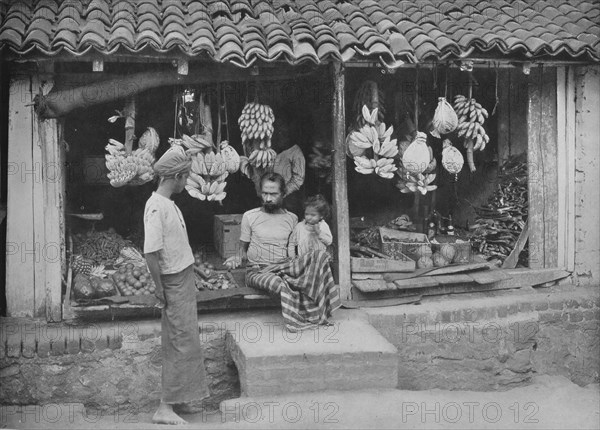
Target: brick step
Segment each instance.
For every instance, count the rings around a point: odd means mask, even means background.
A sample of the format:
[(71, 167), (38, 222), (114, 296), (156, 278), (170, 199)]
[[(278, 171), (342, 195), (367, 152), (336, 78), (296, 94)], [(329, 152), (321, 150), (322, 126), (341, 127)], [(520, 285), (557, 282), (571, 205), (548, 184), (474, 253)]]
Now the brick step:
[(282, 320), (267, 325), (252, 327), (246, 325), (244, 330), (228, 331), (226, 345), (238, 369), (242, 396), (262, 396), (331, 390), (386, 389), (396, 388), (397, 382), (397, 349), (381, 335), (364, 319), (346, 319), (335, 321), (333, 326), (296, 333), (287, 333)]

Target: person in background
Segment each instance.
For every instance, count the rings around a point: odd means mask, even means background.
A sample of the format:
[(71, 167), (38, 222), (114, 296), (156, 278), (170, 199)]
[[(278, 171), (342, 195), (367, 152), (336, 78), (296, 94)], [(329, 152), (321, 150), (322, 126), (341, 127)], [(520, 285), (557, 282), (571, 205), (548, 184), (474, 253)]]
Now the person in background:
[(302, 151), (298, 145), (294, 144), (290, 136), (289, 127), (284, 121), (279, 124), (275, 123), (275, 131), (272, 140), (272, 147), (277, 153), (273, 167), (273, 171), (284, 177), (287, 192), (284, 196), (284, 207), (295, 214), (299, 217), (302, 215), (302, 205), (304, 196), (305, 166), (306, 162)]
[(329, 214), (329, 204), (321, 194), (311, 197), (306, 200), (304, 204), (304, 220), (296, 225), (290, 237), (288, 248), (288, 256), (293, 258), (297, 255), (303, 255), (315, 251), (327, 252), (327, 247), (332, 244), (332, 236), (331, 231), (328, 225), (324, 220)]
[(329, 257), (325, 252), (317, 250), (292, 258), (288, 258), (288, 247), (289, 239), (297, 223), (297, 216), (283, 208), (283, 197), (286, 193), (286, 185), (283, 177), (276, 173), (267, 172), (260, 179), (262, 206), (244, 213), (241, 224), (240, 247), (238, 254), (227, 259), (223, 264), (232, 270), (247, 262), (245, 282), (248, 287), (256, 288), (280, 296), (283, 316), (287, 330), (293, 332), (330, 324), (328, 319), (341, 304), (339, 289), (335, 284), (329, 264)]
[(148, 267), (155, 285), (155, 294), (162, 312), (161, 325), (162, 371), (162, 391), (161, 402), (152, 419), (153, 423), (174, 425), (187, 423), (175, 412), (174, 407), (181, 413), (190, 413), (199, 412), (199, 408), (195, 410), (192, 402), (201, 400), (209, 395), (199, 335), (195, 281), (193, 268), (194, 258), (188, 239), (186, 226), (181, 212), (171, 198), (172, 194), (183, 192), (191, 165), (191, 160), (180, 146), (173, 146), (155, 163), (154, 168), (159, 180), (158, 188), (147, 201), (144, 213), (144, 251)]

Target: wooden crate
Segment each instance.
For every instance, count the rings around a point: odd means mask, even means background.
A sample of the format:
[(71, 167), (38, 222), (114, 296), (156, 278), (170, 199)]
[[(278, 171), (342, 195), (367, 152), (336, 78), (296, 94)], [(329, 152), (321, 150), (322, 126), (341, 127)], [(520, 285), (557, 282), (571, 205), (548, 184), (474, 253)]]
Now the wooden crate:
[(380, 273), (403, 272), (411, 272), (415, 270), (415, 261), (402, 254), (397, 254), (398, 259), (368, 258), (351, 257), (351, 271), (354, 273)]
[(415, 261), (419, 259), (419, 247), (431, 247), (431, 244), (425, 234), (405, 231), (401, 231), (384, 227), (379, 227), (380, 241), (380, 248), (381, 252), (393, 258), (403, 258), (400, 256), (406, 256)]
[(214, 215), (214, 223), (213, 240), (216, 251), (223, 258), (227, 258), (234, 255), (238, 252), (241, 229), (242, 214), (227, 214), (225, 215)]

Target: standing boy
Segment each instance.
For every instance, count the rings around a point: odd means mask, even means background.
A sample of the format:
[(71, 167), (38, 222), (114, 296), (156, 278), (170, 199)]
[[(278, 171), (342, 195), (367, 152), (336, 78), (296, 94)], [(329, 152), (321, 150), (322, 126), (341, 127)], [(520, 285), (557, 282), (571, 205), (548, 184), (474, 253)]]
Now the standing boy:
[(183, 424), (187, 423), (172, 409), (175, 405), (179, 407), (180, 413), (193, 412), (190, 402), (200, 400), (209, 395), (199, 336), (195, 282), (193, 268), (194, 258), (188, 239), (185, 223), (180, 210), (171, 199), (171, 194), (183, 192), (191, 165), (191, 160), (180, 146), (173, 146), (155, 163), (154, 169), (159, 178), (158, 188), (147, 201), (144, 213), (145, 236), (144, 251), (149, 270), (156, 286), (155, 294), (162, 309), (161, 332), (162, 356), (162, 393), (160, 406), (153, 416), (152, 422), (162, 424)]

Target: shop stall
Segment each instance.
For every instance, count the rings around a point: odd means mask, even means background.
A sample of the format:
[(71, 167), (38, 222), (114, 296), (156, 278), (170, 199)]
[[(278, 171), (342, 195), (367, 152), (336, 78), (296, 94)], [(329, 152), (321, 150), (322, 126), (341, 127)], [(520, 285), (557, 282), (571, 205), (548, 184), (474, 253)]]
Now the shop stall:
[[(278, 301), (244, 285), (244, 269), (228, 270), (222, 262), (238, 250), (240, 215), (260, 204), (255, 185), (261, 174), (274, 168), (278, 130), (285, 125), (307, 161), (301, 196), (321, 194), (332, 204), (332, 268), (347, 306), (418, 301), (421, 296), (542, 285), (566, 278), (571, 282), (597, 280), (597, 245), (588, 245), (582, 238), (599, 233), (591, 221), (597, 213), (597, 121), (590, 119), (598, 104), (598, 27), (573, 6), (544, 3), (539, 12), (528, 6), (517, 12), (507, 1), (497, 8), (478, 3), (470, 9), (435, 3), (350, 1), (176, 1), (19, 2), (2, 8), (3, 91), (9, 94), (7, 159), (12, 172), (7, 177), (6, 295), (8, 315), (46, 317), (50, 322), (73, 318), (159, 315), (143, 253), (143, 209), (156, 184), (152, 164), (172, 145), (180, 145), (194, 159), (186, 190), (173, 198), (183, 213), (194, 254), (198, 304), (203, 311), (278, 306)], [(505, 24), (521, 29), (521, 34), (487, 26), (490, 10)], [(567, 31), (552, 25), (552, 14), (572, 24)], [(529, 27), (514, 18), (529, 14), (536, 17)], [(579, 171), (589, 173), (585, 182), (577, 177)]]

